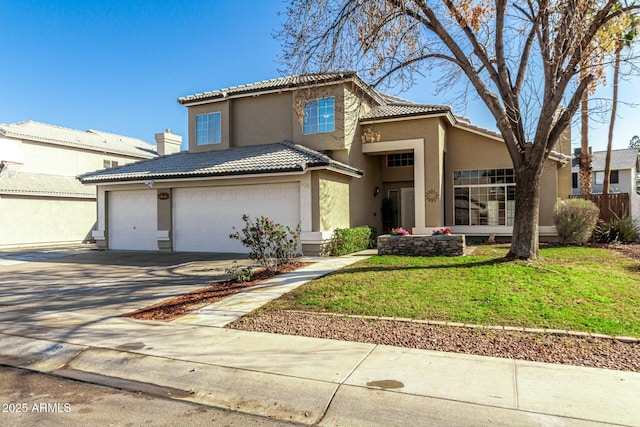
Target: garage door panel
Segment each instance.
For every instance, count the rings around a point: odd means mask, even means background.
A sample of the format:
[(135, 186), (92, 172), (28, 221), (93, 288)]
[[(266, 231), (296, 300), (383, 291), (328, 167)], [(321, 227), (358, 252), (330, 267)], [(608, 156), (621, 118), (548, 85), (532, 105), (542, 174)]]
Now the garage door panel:
[[(238, 186), (174, 189), (174, 250), (179, 251), (229, 252), (247, 253), (247, 249), (243, 247), (239, 241), (230, 239), (229, 235), (234, 232), (233, 227), (239, 230), (243, 227), (242, 215), (246, 214), (252, 217), (265, 216), (279, 223), (295, 227), (300, 220), (299, 197), (299, 183), (293, 183)], [(202, 201), (198, 201), (194, 194), (202, 194)]]
[(157, 212), (156, 191), (150, 190), (141, 190), (139, 191), (117, 191), (109, 192), (109, 248), (121, 250), (157, 250), (156, 232), (157, 228)]

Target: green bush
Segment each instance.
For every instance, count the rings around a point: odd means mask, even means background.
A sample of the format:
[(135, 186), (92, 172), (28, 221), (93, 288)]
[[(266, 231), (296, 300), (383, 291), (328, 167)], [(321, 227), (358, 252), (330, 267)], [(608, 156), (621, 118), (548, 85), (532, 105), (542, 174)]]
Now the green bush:
[(234, 261), (232, 266), (225, 270), (225, 274), (234, 278), (238, 282), (242, 283), (250, 281), (252, 276), (251, 267), (249, 266), (244, 267), (237, 264), (237, 261)]
[(570, 199), (556, 204), (554, 211), (554, 222), (557, 228), (558, 235), (562, 244), (576, 244), (580, 245), (586, 243), (590, 238), (596, 226), (599, 216), (599, 209), (593, 202), (581, 199)]
[(362, 226), (354, 228), (336, 229), (335, 228), (333, 237), (330, 245), (329, 254), (332, 256), (340, 256), (356, 252), (375, 247), (377, 235), (377, 231), (376, 227)]
[(604, 243), (632, 243), (638, 241), (640, 238), (640, 225), (630, 217), (626, 216), (621, 219), (618, 219), (610, 223), (600, 223), (596, 228), (594, 235), (596, 241)]
[(299, 242), (301, 231), (301, 227), (299, 223), (296, 229), (276, 223), (262, 216), (253, 220), (244, 214), (242, 218), (245, 223), (245, 227), (241, 231), (237, 231), (229, 236), (233, 239), (239, 240), (246, 247), (250, 249), (249, 258), (256, 261), (269, 272), (275, 273), (280, 265), (291, 263), (298, 254)]

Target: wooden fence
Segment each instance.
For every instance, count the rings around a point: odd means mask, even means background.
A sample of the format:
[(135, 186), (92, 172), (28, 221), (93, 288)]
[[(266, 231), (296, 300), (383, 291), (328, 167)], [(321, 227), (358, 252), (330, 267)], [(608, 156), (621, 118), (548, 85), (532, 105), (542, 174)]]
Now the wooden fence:
[(574, 195), (569, 197), (589, 200), (596, 204), (600, 210), (600, 219), (608, 223), (620, 218), (631, 215), (630, 195), (626, 193), (619, 193), (617, 194), (610, 194)]

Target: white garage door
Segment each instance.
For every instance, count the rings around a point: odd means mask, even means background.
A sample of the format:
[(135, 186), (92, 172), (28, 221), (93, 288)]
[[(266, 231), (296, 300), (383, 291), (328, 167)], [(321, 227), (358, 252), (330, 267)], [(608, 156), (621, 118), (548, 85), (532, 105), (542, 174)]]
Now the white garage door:
[(143, 190), (139, 191), (117, 191), (109, 192), (109, 248), (123, 250), (158, 250), (156, 237), (157, 223), (157, 192), (153, 190)]
[(234, 226), (240, 231), (243, 226), (242, 216), (247, 213), (251, 218), (265, 216), (276, 222), (295, 227), (300, 220), (299, 183), (289, 183), (258, 185), (229, 186), (174, 189), (174, 251), (226, 252), (244, 253), (249, 251), (238, 242), (229, 238)]

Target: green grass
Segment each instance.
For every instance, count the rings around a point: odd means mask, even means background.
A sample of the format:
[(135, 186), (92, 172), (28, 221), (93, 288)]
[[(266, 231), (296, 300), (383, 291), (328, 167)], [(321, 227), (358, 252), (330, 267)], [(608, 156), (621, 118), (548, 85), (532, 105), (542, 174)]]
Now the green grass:
[(266, 309), (289, 309), (378, 316), (390, 316), (480, 324), (575, 330), (616, 335), (640, 336), (640, 264), (609, 250), (583, 247), (542, 248), (540, 252), (544, 261), (532, 262), (507, 262), (502, 259), (508, 249), (497, 246), (479, 246), (472, 255), (463, 257), (435, 257), (431, 258), (392, 256), (374, 257), (307, 284), (271, 303)]

